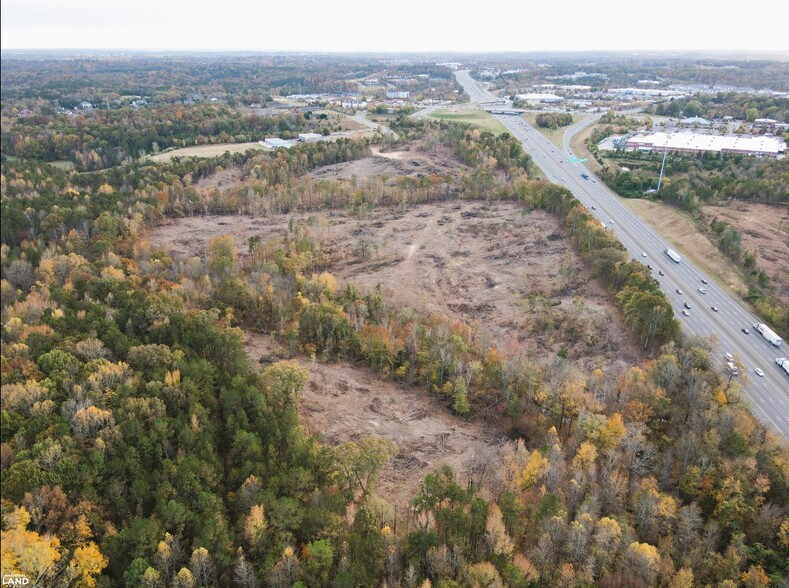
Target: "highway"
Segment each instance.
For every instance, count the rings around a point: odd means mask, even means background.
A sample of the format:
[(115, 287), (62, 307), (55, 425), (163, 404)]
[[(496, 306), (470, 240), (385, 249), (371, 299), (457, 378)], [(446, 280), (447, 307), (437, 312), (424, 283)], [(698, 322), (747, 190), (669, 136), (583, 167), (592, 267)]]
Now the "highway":
[[(549, 181), (566, 186), (608, 229), (613, 231), (633, 258), (652, 266), (653, 277), (658, 280), (685, 332), (704, 337), (714, 336), (720, 344), (713, 352), (713, 361), (723, 370), (725, 364), (724, 353), (731, 353), (740, 367), (739, 381), (744, 399), (748, 402), (754, 415), (766, 426), (789, 441), (789, 378), (775, 362), (776, 357), (789, 357), (789, 342), (776, 348), (752, 328), (754, 324), (761, 321), (735, 298), (720, 288), (714, 279), (706, 275), (684, 257), (680, 263), (673, 262), (664, 252), (672, 246), (621, 202), (620, 198), (580, 163), (573, 163), (568, 145), (573, 135), (594, 122), (594, 117), (571, 125), (565, 134), (563, 149), (556, 146), (518, 115), (492, 115), (503, 124), (511, 134), (521, 140), (525, 149)], [(456, 78), (474, 103), (488, 102), (499, 98), (481, 89), (466, 71), (456, 71)], [(681, 314), (685, 303), (689, 303), (688, 317)], [(754, 372), (759, 367), (765, 374), (761, 378)], [(581, 173), (589, 175), (589, 179), (584, 179)], [(698, 288), (704, 288), (707, 293), (701, 293)], [(751, 332), (745, 335), (743, 328)]]

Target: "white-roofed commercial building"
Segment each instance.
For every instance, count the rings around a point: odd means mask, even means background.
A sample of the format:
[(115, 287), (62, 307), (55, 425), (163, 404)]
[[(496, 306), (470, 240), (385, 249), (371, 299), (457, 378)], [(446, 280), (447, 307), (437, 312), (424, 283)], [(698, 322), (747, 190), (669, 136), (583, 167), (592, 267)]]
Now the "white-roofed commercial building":
[(627, 148), (648, 151), (664, 151), (679, 153), (694, 153), (713, 152), (727, 154), (738, 154), (771, 157), (780, 157), (786, 155), (786, 142), (781, 138), (770, 136), (728, 135), (724, 136), (692, 133), (669, 133), (660, 132), (646, 135), (638, 134), (628, 139), (626, 143)]

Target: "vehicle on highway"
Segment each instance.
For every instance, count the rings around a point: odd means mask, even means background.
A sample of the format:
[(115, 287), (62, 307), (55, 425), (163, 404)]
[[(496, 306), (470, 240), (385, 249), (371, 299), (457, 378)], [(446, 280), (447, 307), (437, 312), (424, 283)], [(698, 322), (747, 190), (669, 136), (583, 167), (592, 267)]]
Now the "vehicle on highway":
[(746, 333), (746, 335), (750, 333), (749, 329), (745, 328), (742, 328), (741, 330), (745, 335)]
[(589, 175), (585, 173), (582, 173), (581, 176), (583, 179), (587, 180), (589, 179)]
[(782, 357), (778, 357), (780, 358), (776, 358), (776, 364), (780, 366), (788, 375), (789, 373), (789, 359)]
[(755, 368), (755, 373), (760, 377), (764, 377), (764, 372), (759, 368)]
[(669, 248), (668, 247), (665, 251), (666, 255), (670, 258), (676, 263), (680, 263), (681, 261), (681, 256), (678, 254), (673, 250)]
[(647, 268), (651, 270), (654, 268), (649, 264), (647, 264)]
[(610, 223), (613, 225), (614, 224), (614, 220), (612, 219), (610, 219)]
[(664, 276), (665, 275), (663, 271), (662, 270), (658, 270), (660, 271), (658, 272), (660, 276)]
[(689, 303), (685, 302), (684, 305), (685, 308), (687, 309), (691, 309), (691, 305)]
[(699, 287), (698, 290), (701, 294), (706, 294), (707, 292), (707, 290), (705, 288), (701, 287)]
[(591, 209), (593, 210), (597, 210), (595, 206), (592, 206)]
[(702, 278), (701, 281), (704, 284), (708, 284), (708, 281), (706, 279)]
[(647, 256), (645, 252), (641, 252), (641, 256), (643, 257), (647, 257)]
[(714, 312), (718, 312), (720, 310), (715, 306), (711, 306), (711, 308)]
[(685, 316), (689, 316), (690, 314), (688, 310), (683, 309), (682, 312), (683, 315)]
[(682, 295), (683, 293), (681, 289), (677, 288), (676, 291), (676, 293)]
[(732, 362), (727, 362), (726, 364), (726, 368), (729, 373), (733, 376), (738, 376), (739, 374), (738, 367)]
[(754, 330), (758, 332), (773, 345), (777, 347), (782, 344), (782, 339), (771, 329), (765, 324), (761, 323), (756, 323), (758, 324), (753, 325)]
[(733, 357), (731, 353), (725, 353), (725, 357), (727, 360), (728, 361), (733, 361), (734, 358)]

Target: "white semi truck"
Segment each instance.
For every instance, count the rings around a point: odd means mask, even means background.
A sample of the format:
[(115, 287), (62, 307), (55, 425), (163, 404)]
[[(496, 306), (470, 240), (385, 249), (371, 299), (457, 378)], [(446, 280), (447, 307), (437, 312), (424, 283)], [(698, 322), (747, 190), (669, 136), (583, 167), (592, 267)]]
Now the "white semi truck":
[(752, 326), (758, 332), (773, 345), (777, 347), (781, 345), (783, 341), (776, 333), (765, 324), (761, 323), (758, 323)]
[(681, 261), (681, 256), (672, 249), (668, 248), (665, 251), (666, 255), (670, 258), (676, 263), (680, 263)]
[(789, 373), (789, 359), (785, 358), (776, 358), (776, 362), (788, 375)]

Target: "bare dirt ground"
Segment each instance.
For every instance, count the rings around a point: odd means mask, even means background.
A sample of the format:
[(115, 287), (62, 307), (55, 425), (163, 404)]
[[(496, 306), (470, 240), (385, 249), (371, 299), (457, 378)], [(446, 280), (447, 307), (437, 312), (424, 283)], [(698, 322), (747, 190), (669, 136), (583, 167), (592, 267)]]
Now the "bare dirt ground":
[(453, 201), (414, 207), (404, 212), (382, 209), (361, 217), (338, 211), (305, 215), (273, 215), (264, 219), (239, 216), (188, 217), (161, 226), (152, 233), (152, 243), (183, 255), (201, 255), (210, 239), (228, 234), (233, 236), (239, 251), (245, 251), (248, 238), (256, 234), (266, 240), (278, 240), (285, 235), (292, 218), (303, 220), (324, 253), (322, 268), (333, 273), (341, 285), (351, 281), (363, 291), (371, 291), (379, 284), (387, 301), (471, 324), (507, 352), (548, 358), (564, 349), (569, 358), (591, 367), (602, 367), (624, 361), (638, 361), (639, 352), (611, 306), (607, 293), (591, 278), (566, 241), (553, 217), (535, 210), (525, 215), (517, 204)]
[(200, 180), (195, 184), (195, 188), (199, 191), (209, 192), (215, 188), (223, 192), (239, 185), (243, 179), (243, 169), (239, 166), (237, 167), (231, 167), (217, 172), (207, 177)]
[[(480, 419), (467, 421), (449, 413), (439, 400), (420, 391), (383, 381), (372, 371), (346, 364), (321, 364), (300, 357), (299, 361), (311, 374), (300, 398), (299, 409), (301, 423), (307, 433), (332, 446), (366, 437), (382, 437), (394, 442), (398, 448), (397, 454), (381, 472), (378, 492), (380, 496), (398, 508), (398, 512), (405, 513), (410, 499), (415, 495), (424, 476), (443, 464), (450, 465), (461, 481), (469, 459), (475, 455), (483, 455), (502, 440), (495, 429)], [(280, 356), (284, 354), (269, 336), (247, 333), (246, 348), (251, 358), (257, 362), (261, 357)]]
[[(302, 220), (325, 254), (322, 267), (336, 276), (341, 287), (346, 282), (354, 282), (361, 290), (371, 290), (380, 284), (386, 303), (441, 315), (449, 319), (473, 324), (486, 339), (509, 355), (527, 357), (536, 362), (553, 362), (558, 352), (566, 352), (571, 362), (613, 371), (640, 360), (640, 351), (614, 311), (608, 294), (591, 278), (550, 215), (537, 211), (527, 213), (517, 204), (449, 201), (413, 207), (407, 210), (381, 209), (362, 216), (334, 210), (302, 215), (188, 217), (170, 221), (151, 232), (151, 243), (183, 256), (202, 255), (211, 238), (232, 234), (239, 252), (245, 252), (250, 235), (278, 241), (287, 233), (289, 220)], [(501, 438), (495, 427), (478, 419), (468, 422), (449, 413), (440, 400), (421, 391), (380, 380), (372, 371), (346, 364), (326, 365), (301, 359), (311, 376), (301, 399), (300, 414), (306, 431), (333, 445), (369, 435), (387, 437), (401, 449), (381, 475), (380, 494), (389, 501), (404, 507), (425, 475), (443, 463), (449, 463), (461, 479), (469, 456), (486, 452)], [(313, 177), (344, 182), (376, 175), (389, 177), (389, 183), (404, 175), (415, 176), (432, 173), (459, 173), (464, 167), (439, 147), (427, 151), (415, 142), (398, 151), (315, 170)], [(272, 338), (248, 333), (247, 348), (253, 359), (280, 355)], [(229, 189), (240, 180), (231, 169), (200, 182), (203, 188)]]
[(716, 217), (729, 223), (742, 234), (741, 243), (742, 249), (755, 252), (757, 259), (757, 266), (767, 272), (785, 304), (789, 305), (789, 206), (736, 202), (738, 203), (716, 206), (705, 206), (701, 209), (709, 218)]
[(467, 168), (452, 157), (451, 153), (447, 148), (440, 146), (433, 147), (429, 153), (419, 142), (411, 142), (394, 151), (382, 151), (376, 146), (370, 147), (373, 157), (322, 167), (307, 174), (310, 178), (329, 180), (341, 180), (362, 179), (374, 176), (386, 177), (389, 184), (395, 183), (397, 177), (422, 177), (426, 175), (453, 175)]

